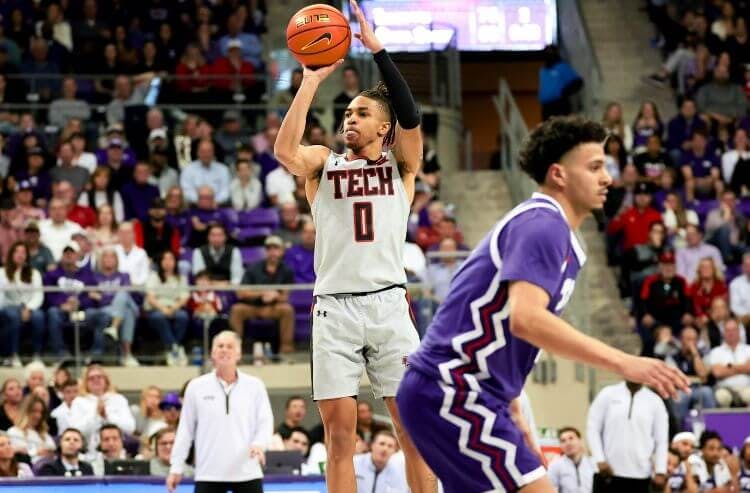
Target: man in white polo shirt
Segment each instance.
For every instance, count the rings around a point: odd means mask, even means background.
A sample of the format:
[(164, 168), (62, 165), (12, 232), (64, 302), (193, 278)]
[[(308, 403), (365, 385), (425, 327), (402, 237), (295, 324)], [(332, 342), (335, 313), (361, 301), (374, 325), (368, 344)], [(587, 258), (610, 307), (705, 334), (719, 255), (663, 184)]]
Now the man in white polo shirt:
[(270, 442), (273, 431), (273, 417), (269, 398), (263, 382), (257, 378), (238, 371), (237, 365), (241, 358), (241, 340), (233, 331), (223, 331), (213, 338), (211, 357), (215, 370), (192, 380), (186, 388), (180, 420), (172, 451), (170, 473), (166, 481), (168, 492), (173, 493), (179, 484), (191, 444), (195, 440), (195, 493), (203, 493), (262, 493), (262, 467), (265, 463), (265, 450)]
[(711, 368), (711, 372), (717, 381), (715, 392), (717, 404), (721, 407), (730, 407), (733, 401), (738, 401), (745, 405), (750, 405), (750, 345), (741, 342), (739, 325), (736, 319), (730, 318), (724, 323), (724, 343), (716, 347), (709, 353), (708, 360)]
[(551, 481), (556, 488), (558, 493), (591, 493), (593, 486), (593, 477), (597, 470), (597, 466), (593, 458), (585, 454), (583, 443), (579, 429), (572, 427), (564, 427), (559, 430), (558, 435), (563, 455), (552, 462), (549, 467), (548, 472)]

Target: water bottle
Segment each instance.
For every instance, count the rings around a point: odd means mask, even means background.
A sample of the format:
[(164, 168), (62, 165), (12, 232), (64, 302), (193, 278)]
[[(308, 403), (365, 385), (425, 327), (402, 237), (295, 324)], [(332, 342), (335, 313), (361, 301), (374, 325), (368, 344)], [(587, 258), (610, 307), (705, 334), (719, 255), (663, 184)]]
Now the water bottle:
[(191, 363), (195, 366), (201, 367), (203, 363), (203, 355), (202, 348), (199, 346), (194, 346), (192, 349)]
[(689, 413), (692, 431), (696, 437), (700, 437), (705, 429), (705, 420), (703, 415), (702, 408), (698, 407), (691, 409)]
[(264, 363), (264, 346), (262, 342), (253, 342), (253, 364), (256, 366), (262, 366)]

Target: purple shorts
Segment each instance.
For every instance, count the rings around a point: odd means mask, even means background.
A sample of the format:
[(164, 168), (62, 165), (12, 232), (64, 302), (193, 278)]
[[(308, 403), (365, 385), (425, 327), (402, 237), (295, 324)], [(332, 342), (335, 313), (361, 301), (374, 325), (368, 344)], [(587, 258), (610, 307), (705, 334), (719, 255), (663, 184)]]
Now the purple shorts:
[(445, 385), (412, 369), (407, 369), (398, 391), (396, 399), (402, 423), (425, 460), (441, 481), (446, 493), (484, 492), (488, 491), (513, 492), (544, 476), (546, 472), (537, 456), (526, 445), (521, 433), (511, 420), (507, 410), (508, 405), (482, 392), (468, 391), (457, 391), (456, 387)]

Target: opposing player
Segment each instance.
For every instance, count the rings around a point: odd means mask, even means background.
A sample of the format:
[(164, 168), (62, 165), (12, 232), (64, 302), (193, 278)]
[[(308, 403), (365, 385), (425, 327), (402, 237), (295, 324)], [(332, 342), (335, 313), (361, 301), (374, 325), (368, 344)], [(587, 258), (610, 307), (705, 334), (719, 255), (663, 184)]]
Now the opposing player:
[(631, 356), (581, 333), (558, 317), (573, 292), (576, 277), (586, 257), (573, 232), (593, 209), (602, 208), (611, 179), (604, 168), (603, 143), (606, 134), (600, 125), (577, 117), (551, 118), (532, 133), (521, 155), (521, 168), (539, 184), (540, 191), (508, 213), (476, 248), (452, 279), (449, 295), (438, 310), (420, 348), (409, 357), (409, 365), (398, 392), (397, 401), (403, 424), (428, 464), (441, 480), (446, 493), (499, 491), (554, 492), (554, 488), (546, 476), (542, 456), (520, 411), (518, 397), (540, 349), (622, 374), (628, 379), (654, 387), (663, 396), (676, 396), (677, 389), (689, 391), (686, 376), (657, 360)]
[(421, 164), (422, 144), (419, 113), (408, 86), (367, 23), (356, 2), (350, 2), (360, 26), (359, 40), (372, 52), (382, 75), (384, 86), (364, 91), (352, 100), (344, 114), (343, 134), (348, 151), (338, 155), (325, 146), (300, 146), (310, 105), (320, 83), (342, 63), (314, 70), (305, 68), (301, 85), (280, 128), (274, 148), (275, 156), (292, 173), (306, 178), (305, 186), (317, 231), (315, 247), (315, 269), (317, 277), (314, 292), (312, 344), (312, 388), (323, 420), (328, 457), (326, 469), (328, 492), (349, 493), (357, 490), (353, 462), (356, 427), (356, 398), (363, 369), (367, 371), (375, 397), (384, 399), (406, 457), (408, 483), (413, 493), (435, 491), (434, 478), (401, 427), (395, 400), (396, 392), (405, 368), (406, 356), (418, 346), (419, 340), (411, 318), (405, 290), (406, 281), (402, 256), (409, 212), (415, 189), (415, 178)]

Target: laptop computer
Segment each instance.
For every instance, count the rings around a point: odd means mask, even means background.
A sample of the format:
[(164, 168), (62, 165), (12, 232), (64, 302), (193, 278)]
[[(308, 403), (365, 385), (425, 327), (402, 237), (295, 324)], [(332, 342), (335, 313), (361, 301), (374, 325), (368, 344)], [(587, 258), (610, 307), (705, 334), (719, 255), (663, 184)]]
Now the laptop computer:
[(268, 474), (295, 474), (295, 470), (298, 474), (304, 461), (304, 457), (300, 451), (266, 451), (266, 465), (265, 472)]

